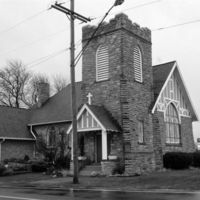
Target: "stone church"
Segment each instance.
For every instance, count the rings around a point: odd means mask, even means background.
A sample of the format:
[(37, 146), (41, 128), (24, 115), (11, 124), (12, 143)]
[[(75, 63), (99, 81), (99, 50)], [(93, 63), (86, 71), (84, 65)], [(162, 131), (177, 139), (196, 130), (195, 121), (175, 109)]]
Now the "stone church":
[[(154, 66), (152, 66), (152, 52), (151, 31), (147, 28), (143, 28), (136, 24), (131, 22), (125, 14), (118, 14), (112, 19), (108, 23), (104, 23), (90, 42), (83, 55), (82, 62), (82, 81), (76, 83), (78, 133), (79, 145), (79, 160), (89, 159), (91, 165), (95, 164), (100, 166), (102, 174), (110, 174), (118, 161), (124, 165), (126, 175), (129, 174), (141, 173), (147, 171), (151, 171), (162, 168), (162, 155), (170, 151), (191, 152), (195, 151), (192, 126), (192, 122), (198, 120), (187, 90), (184, 84), (177, 62), (173, 61)], [(26, 115), (23, 122), (16, 119), (15, 126), (19, 123), (24, 123), (24, 129), (27, 133), (22, 137), (17, 133), (12, 130), (6, 130), (12, 132), (10, 139), (4, 135), (0, 136), (1, 159), (12, 155), (3, 150), (10, 141), (20, 144), (22, 142), (29, 142), (29, 145), (21, 145), (21, 150), (12, 153), (16, 154), (11, 156), (19, 156), (21, 152), (26, 152), (34, 156), (34, 142), (38, 135), (43, 135), (48, 145), (52, 145), (56, 140), (61, 132), (64, 132), (68, 147), (72, 147), (73, 133), (71, 122), (72, 118), (71, 103), (71, 89), (69, 85), (61, 91), (53, 96), (49, 98), (49, 86), (42, 83), (39, 92), (39, 101), (37, 109), (23, 110), (20, 115)], [(85, 45), (96, 28), (95, 26), (84, 26), (82, 32), (83, 47)], [(1, 126), (6, 126), (6, 122), (7, 118), (1, 118)], [(12, 108), (1, 108), (9, 110), (7, 112), (14, 112)]]

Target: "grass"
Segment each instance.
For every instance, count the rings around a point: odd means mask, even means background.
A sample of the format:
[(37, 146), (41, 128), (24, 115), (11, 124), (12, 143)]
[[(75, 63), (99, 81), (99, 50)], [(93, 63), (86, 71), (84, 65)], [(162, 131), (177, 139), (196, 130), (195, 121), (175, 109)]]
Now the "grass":
[(80, 184), (76, 185), (72, 185), (72, 177), (58, 178), (52, 178), (49, 176), (41, 174), (42, 173), (36, 174), (30, 174), (18, 175), (7, 177), (0, 177), (0, 184), (13, 184), (17, 186), (22, 185), (28, 186), (28, 185), (40, 187), (49, 187), (72, 188), (72, 187), (79, 188), (93, 188), (116, 189), (128, 190), (141, 189), (168, 189), (191, 190), (200, 190), (200, 169), (190, 169), (188, 170), (176, 170), (172, 171), (168, 170), (164, 172), (153, 172), (153, 173), (140, 176), (132, 177), (79, 177)]

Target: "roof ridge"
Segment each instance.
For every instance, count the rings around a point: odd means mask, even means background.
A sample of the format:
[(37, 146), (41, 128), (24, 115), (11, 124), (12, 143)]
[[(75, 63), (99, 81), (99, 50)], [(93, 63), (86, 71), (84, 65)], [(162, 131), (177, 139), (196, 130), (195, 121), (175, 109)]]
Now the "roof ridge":
[(159, 66), (168, 64), (177, 62), (178, 61), (175, 60), (171, 61), (159, 64), (154, 65), (151, 67), (159, 67)]

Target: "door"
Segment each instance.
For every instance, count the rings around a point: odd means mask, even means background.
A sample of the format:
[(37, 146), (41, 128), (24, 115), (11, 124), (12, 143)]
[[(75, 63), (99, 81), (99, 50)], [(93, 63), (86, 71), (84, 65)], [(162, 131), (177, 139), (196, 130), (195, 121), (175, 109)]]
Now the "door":
[(101, 162), (102, 158), (102, 140), (101, 135), (96, 135), (96, 162), (99, 163)]

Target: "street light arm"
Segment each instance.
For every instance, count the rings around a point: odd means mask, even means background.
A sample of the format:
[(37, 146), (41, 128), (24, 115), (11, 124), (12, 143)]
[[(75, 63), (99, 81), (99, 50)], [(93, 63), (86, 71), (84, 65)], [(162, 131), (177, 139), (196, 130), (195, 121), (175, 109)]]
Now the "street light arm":
[(110, 12), (115, 6), (121, 5), (124, 1), (125, 0), (116, 0), (115, 2), (108, 10), (105, 14), (103, 18), (102, 19), (93, 33), (90, 38), (82, 49), (76, 57), (75, 60), (75, 66), (77, 65), (79, 61), (82, 56), (82, 55), (89, 44), (99, 29), (103, 22)]

